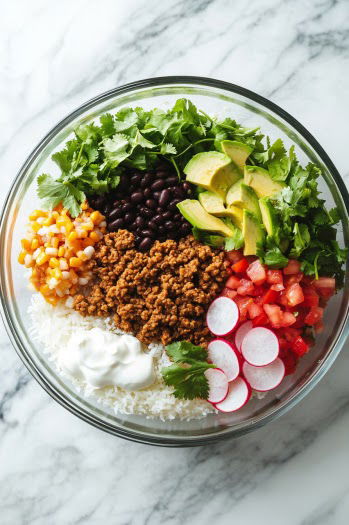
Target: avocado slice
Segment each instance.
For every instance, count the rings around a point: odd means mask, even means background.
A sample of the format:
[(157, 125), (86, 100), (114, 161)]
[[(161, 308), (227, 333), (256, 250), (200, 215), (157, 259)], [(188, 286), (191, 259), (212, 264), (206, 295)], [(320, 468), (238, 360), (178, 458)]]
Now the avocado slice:
[(262, 168), (255, 166), (245, 166), (244, 171), (244, 179), (245, 183), (253, 188), (259, 198), (271, 196), (281, 191), (286, 185), (275, 181), (271, 178), (268, 171)]
[(209, 191), (205, 191), (200, 193), (198, 197), (199, 201), (203, 207), (208, 213), (219, 216), (221, 215), (224, 216), (225, 211), (226, 211), (223, 200), (220, 196), (215, 193)]
[(184, 169), (187, 181), (216, 193), (224, 199), (228, 188), (237, 181), (241, 177), (241, 173), (228, 156), (223, 153), (216, 151), (211, 151), (207, 152), (202, 152), (195, 155), (192, 158), (187, 164)]
[(264, 232), (258, 220), (255, 215), (248, 210), (244, 209), (243, 214), (243, 223), (242, 232), (244, 240), (244, 255), (256, 255), (257, 251), (257, 243), (264, 241)]
[(226, 215), (232, 219), (234, 224), (241, 230), (242, 229), (243, 211), (242, 209), (236, 206), (231, 205), (226, 208)]
[[(238, 187), (237, 191), (233, 191), (229, 199), (229, 206), (233, 205), (234, 206), (239, 208), (246, 209), (250, 211), (255, 214), (258, 219), (261, 220), (261, 216), (258, 199), (253, 189), (242, 182)], [(235, 198), (231, 203), (230, 198)]]
[(177, 204), (177, 206), (180, 212), (192, 225), (201, 230), (211, 231), (227, 237), (231, 236), (231, 229), (220, 219), (208, 213), (202, 206), (198, 200), (186, 199)]
[(229, 188), (229, 189), (226, 196), (226, 204), (229, 206), (235, 201), (239, 200), (240, 196), (240, 190), (241, 184), (245, 183), (243, 178), (241, 178)]
[(276, 234), (277, 225), (277, 221), (274, 208), (273, 208), (272, 204), (268, 198), (264, 197), (264, 198), (259, 199), (259, 204), (261, 212), (263, 223), (269, 236), (272, 236)]
[(249, 146), (241, 142), (235, 141), (225, 140), (221, 142), (221, 146), (222, 150), (225, 154), (229, 156), (239, 169), (242, 173), (247, 159), (254, 149)]

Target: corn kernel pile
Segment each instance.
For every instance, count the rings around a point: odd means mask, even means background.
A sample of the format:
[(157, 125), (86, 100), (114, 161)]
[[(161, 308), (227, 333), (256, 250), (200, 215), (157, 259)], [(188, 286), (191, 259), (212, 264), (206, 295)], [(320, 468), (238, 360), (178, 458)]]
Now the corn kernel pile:
[(105, 217), (98, 211), (93, 211), (86, 203), (82, 206), (83, 212), (75, 219), (71, 218), (68, 211), (59, 205), (52, 211), (35, 210), (29, 217), (28, 234), (21, 242), (22, 248), (17, 261), (31, 269), (30, 280), (35, 289), (41, 293), (49, 304), (56, 305), (59, 300), (68, 296), (73, 296), (77, 291), (79, 285), (86, 285), (93, 275), (86, 269), (86, 262), (94, 255), (94, 246), (103, 236), (106, 230)]

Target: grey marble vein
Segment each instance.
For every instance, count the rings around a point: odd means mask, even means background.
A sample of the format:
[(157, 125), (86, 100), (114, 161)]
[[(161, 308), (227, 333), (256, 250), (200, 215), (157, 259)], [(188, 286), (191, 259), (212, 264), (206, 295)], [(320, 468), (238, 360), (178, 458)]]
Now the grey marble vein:
[[(12, 348), (4, 329), (0, 325), (0, 525), (66, 525), (110, 523), (120, 525), (234, 524), (239, 525), (347, 525), (349, 512), (348, 444), (349, 424), (348, 342), (327, 376), (299, 405), (280, 419), (254, 433), (235, 440), (195, 449), (158, 449), (124, 441), (102, 433), (74, 417), (48, 397), (26, 370)], [(56, 122), (89, 98), (116, 85), (151, 76), (178, 74), (210, 76), (237, 83), (269, 97), (299, 119), (318, 139), (348, 182), (347, 129), (349, 118), (349, 2), (345, 0), (150, 0), (83, 0), (54, 2), (15, 0), (3, 4), (0, 20), (0, 205), (14, 176), (31, 149)]]

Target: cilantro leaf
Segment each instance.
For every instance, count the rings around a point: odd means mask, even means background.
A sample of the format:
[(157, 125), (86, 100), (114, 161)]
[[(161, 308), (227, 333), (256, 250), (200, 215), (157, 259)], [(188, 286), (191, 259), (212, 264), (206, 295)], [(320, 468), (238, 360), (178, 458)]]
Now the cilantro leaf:
[(184, 362), (188, 362), (188, 359), (207, 360), (207, 351), (203, 348), (199, 346), (196, 346), (189, 342), (185, 341), (178, 341), (180, 342), (175, 342), (166, 346), (166, 351), (170, 358), (177, 362), (183, 363)]
[(38, 184), (37, 191), (39, 198), (44, 198), (44, 206), (51, 209), (58, 205), (61, 201), (74, 218), (80, 213), (80, 205), (85, 199), (85, 194), (68, 182), (59, 182), (53, 179), (50, 175), (43, 174), (38, 177), (37, 182)]

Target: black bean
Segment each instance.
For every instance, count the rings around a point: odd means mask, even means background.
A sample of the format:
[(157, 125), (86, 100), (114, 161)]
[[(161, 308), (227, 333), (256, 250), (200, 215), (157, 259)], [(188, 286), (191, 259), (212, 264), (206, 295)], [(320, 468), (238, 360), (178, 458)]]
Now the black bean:
[(121, 204), (120, 200), (115, 200), (112, 202), (112, 206), (115, 208), (120, 207), (121, 205)]
[(181, 221), (182, 216), (183, 217), (180, 213), (176, 213), (173, 218), (175, 221)]
[(139, 244), (138, 248), (142, 251), (147, 251), (152, 245), (153, 241), (151, 238), (147, 237), (145, 237)]
[(177, 184), (178, 182), (178, 178), (175, 176), (171, 176), (165, 179), (167, 180), (165, 181), (168, 186), (172, 186)]
[(151, 238), (155, 237), (155, 233), (151, 230), (149, 229), (144, 229), (146, 230), (142, 230), (140, 233), (141, 236), (146, 238), (147, 237), (151, 237)]
[(146, 207), (142, 207), (140, 212), (142, 216), (146, 218), (150, 218), (153, 217), (154, 211)]
[(105, 205), (103, 209), (103, 214), (108, 216), (112, 209), (111, 203), (110, 205), (109, 203)]
[(144, 197), (146, 198), (150, 198), (152, 195), (153, 194), (151, 189), (149, 188), (145, 188), (143, 192)]
[(116, 231), (124, 226), (124, 220), (121, 218), (119, 218), (108, 224), (108, 230), (111, 231)]
[(154, 191), (158, 191), (162, 190), (165, 186), (165, 184), (164, 180), (160, 179), (152, 183), (151, 188)]
[(156, 215), (152, 220), (158, 225), (162, 224), (164, 221), (164, 220), (163, 216), (159, 214), (160, 215)]
[(181, 222), (186, 223), (187, 223), (187, 221), (183, 215), (181, 218)]
[(155, 200), (153, 199), (147, 199), (145, 203), (147, 207), (153, 209), (157, 208), (157, 204)]
[(162, 212), (162, 216), (164, 220), (168, 220), (168, 219), (172, 218), (173, 215), (171, 211), (167, 210), (169, 211), (167, 211), (163, 213)]
[(134, 213), (129, 212), (125, 214), (124, 219), (125, 223), (127, 224), (131, 224), (134, 220), (135, 216)]
[(171, 197), (170, 193), (168, 189), (163, 189), (160, 194), (159, 199), (159, 203), (160, 207), (165, 208), (169, 201)]
[(141, 188), (145, 188), (149, 186), (151, 186), (150, 185), (154, 179), (154, 177), (151, 173), (147, 172), (143, 177), (140, 183)]
[(123, 198), (124, 194), (123, 192), (117, 192), (115, 193), (113, 198), (117, 200), (121, 200)]
[(177, 186), (174, 190), (174, 195), (178, 198), (183, 199), (185, 195), (185, 193), (182, 188), (178, 187)]
[(158, 227), (158, 230), (159, 234), (163, 234), (167, 231), (166, 230), (165, 226), (161, 225)]
[(168, 205), (168, 209), (172, 211), (177, 211), (177, 205), (180, 201), (180, 199), (175, 199)]
[(120, 202), (122, 205), (128, 203), (129, 202), (128, 198), (127, 201), (125, 198), (120, 201)]
[(164, 225), (167, 230), (173, 230), (175, 227), (175, 225), (173, 221), (166, 221)]
[(95, 200), (95, 206), (97, 209), (101, 209), (104, 205), (106, 202), (105, 198), (102, 196), (98, 196)]
[(121, 209), (122, 208), (115, 208), (110, 212), (108, 217), (110, 221), (114, 220), (118, 218), (122, 217), (123, 213)]
[(122, 205), (122, 210), (125, 214), (126, 213), (132, 210), (133, 208), (132, 204), (130, 203), (126, 203)]
[(127, 189), (127, 188), (129, 184), (129, 176), (124, 174), (122, 175), (121, 175), (118, 187), (118, 190), (123, 190)]
[(137, 216), (135, 220), (136, 227), (139, 228), (143, 228), (145, 224), (145, 221), (143, 217), (141, 216)]
[(151, 219), (148, 223), (149, 228), (152, 230), (157, 231), (158, 227), (157, 223), (153, 220), (155, 219)]
[(181, 223), (180, 229), (181, 233), (186, 234), (190, 233), (191, 231), (191, 225), (187, 222), (182, 224)]
[(159, 205), (156, 210), (156, 211), (158, 214), (162, 214), (163, 212), (163, 210)]
[(132, 193), (130, 198), (132, 203), (138, 204), (138, 203), (142, 202), (144, 197), (142, 192), (139, 191), (137, 192)]
[(163, 171), (163, 167), (161, 170), (160, 168), (158, 172), (157, 170), (157, 177), (162, 178), (164, 178), (168, 176), (168, 173), (165, 171)]
[(140, 174), (136, 174), (132, 176), (130, 180), (132, 185), (138, 186), (140, 183), (142, 179), (142, 176)]
[(158, 200), (161, 192), (159, 191), (155, 191), (157, 192), (153, 192), (152, 197), (156, 200)]
[(142, 240), (140, 236), (136, 235), (135, 236), (135, 242), (137, 246), (141, 241)]
[(127, 227), (128, 230), (134, 232), (137, 228), (135, 223), (131, 223), (133, 224), (128, 224)]
[(191, 186), (190, 183), (189, 183), (186, 181), (182, 183), (182, 187), (186, 192), (190, 190), (191, 190)]

